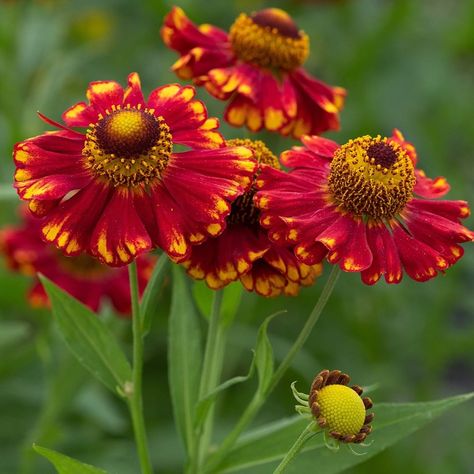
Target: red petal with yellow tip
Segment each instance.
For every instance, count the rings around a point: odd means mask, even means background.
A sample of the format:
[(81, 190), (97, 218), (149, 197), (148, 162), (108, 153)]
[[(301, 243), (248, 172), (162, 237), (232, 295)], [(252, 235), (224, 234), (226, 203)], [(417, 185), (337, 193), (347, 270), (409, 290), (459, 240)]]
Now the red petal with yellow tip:
[(105, 115), (107, 112), (112, 110), (112, 106), (123, 103), (123, 97), (124, 91), (121, 85), (114, 81), (94, 81), (96, 82), (91, 82), (87, 90), (86, 95), (90, 103), (90, 107), (94, 109), (99, 114)]
[(172, 134), (180, 130), (195, 129), (202, 125), (207, 118), (207, 111), (203, 103), (198, 100), (193, 100), (195, 93), (194, 88), (189, 86), (181, 86), (177, 84), (171, 84), (156, 89), (151, 93), (147, 104), (150, 109), (154, 109), (156, 116), (162, 116), (170, 128)]
[(373, 257), (372, 264), (366, 269), (361, 272), (362, 281), (366, 284), (373, 285), (384, 275), (387, 283), (399, 283), (402, 278), (402, 268), (398, 252), (391, 234), (383, 223), (370, 222), (367, 227), (367, 241)]
[(184, 54), (197, 45), (206, 46), (212, 48), (216, 48), (216, 42), (222, 42), (227, 40), (227, 33), (213, 26), (203, 25), (199, 28), (191, 21), (187, 17), (181, 8), (175, 6), (165, 18), (163, 26), (161, 30), (161, 35), (166, 45), (171, 48)]
[(124, 106), (130, 105), (130, 106), (134, 107), (145, 102), (141, 88), (141, 84), (139, 76), (137, 73), (131, 73), (128, 77), (128, 86), (124, 92), (123, 102)]
[[(91, 253), (102, 262), (111, 266), (122, 266), (128, 264), (138, 256), (152, 248), (152, 242), (139, 215), (139, 210), (134, 200), (134, 193), (126, 188), (119, 188), (114, 191), (101, 216), (94, 227), (90, 242)], [(126, 221), (126, 225), (119, 224)]]
[(399, 225), (394, 225), (393, 234), (396, 245), (404, 268), (407, 274), (414, 280), (423, 282), (435, 277), (439, 271), (444, 271), (449, 265), (445, 258), (429, 246), (411, 236)]
[(76, 255), (89, 248), (91, 234), (109, 198), (109, 190), (103, 185), (92, 182), (69, 199), (62, 202), (50, 212), (42, 221), (42, 230), (45, 241), (52, 242), (67, 255)]
[(365, 223), (361, 219), (342, 216), (333, 224), (317, 236), (317, 240), (322, 243), (329, 249), (328, 260), (332, 263), (338, 263), (342, 270), (349, 272), (359, 272), (369, 267), (372, 262), (372, 254), (367, 242)]
[(470, 209), (468, 203), (465, 201), (460, 200), (454, 201), (449, 200), (439, 201), (419, 199), (412, 199), (409, 203), (409, 207), (415, 211), (420, 210), (444, 217), (452, 221), (458, 222), (462, 219), (469, 217), (470, 213)]
[(450, 189), (450, 185), (444, 177), (437, 177), (433, 179), (429, 178), (425, 175), (424, 171), (417, 169), (415, 171), (416, 178), (416, 182), (414, 190), (415, 194), (427, 198), (431, 199), (441, 197), (448, 193)]

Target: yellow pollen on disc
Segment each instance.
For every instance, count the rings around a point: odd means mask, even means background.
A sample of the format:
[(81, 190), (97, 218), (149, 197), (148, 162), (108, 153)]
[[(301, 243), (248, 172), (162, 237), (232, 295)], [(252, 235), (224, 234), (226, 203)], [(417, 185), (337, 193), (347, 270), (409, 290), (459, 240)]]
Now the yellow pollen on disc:
[(292, 18), (285, 11), (275, 8), (269, 8), (253, 13), (250, 17), (244, 13), (240, 14), (231, 27), (229, 36), (233, 51), (237, 57), (243, 61), (267, 68), (277, 68), (291, 71), (302, 65), (309, 55), (309, 38), (303, 31), (298, 29)]
[(317, 394), (316, 401), (320, 408), (320, 416), (324, 418), (327, 424), (326, 427), (329, 431), (334, 431), (344, 436), (358, 434), (364, 423), (366, 414), (366, 410), (363, 402), (359, 395), (352, 389), (344, 385), (336, 384), (328, 385), (319, 390)]
[(415, 177), (413, 164), (407, 153), (396, 143), (389, 139), (378, 136), (374, 138), (368, 135), (350, 141), (339, 148), (335, 153), (332, 161), (328, 184), (331, 200), (345, 211), (361, 216), (368, 216), (374, 219), (390, 219), (403, 210), (408, 201), (412, 198), (415, 181)]
[[(245, 193), (237, 198), (232, 204), (231, 211), (227, 219), (227, 224), (243, 224), (249, 226), (258, 226), (260, 213), (253, 203), (253, 199), (255, 194), (255, 183), (258, 172), (254, 178), (251, 188)], [(243, 146), (253, 151), (253, 158), (260, 164), (265, 164), (277, 169), (281, 169), (278, 159), (265, 144), (262, 140), (240, 139), (231, 139), (226, 141), (226, 145), (230, 147), (237, 146)]]
[(169, 128), (162, 116), (157, 117), (149, 110), (127, 106), (124, 110), (118, 107), (111, 112), (107, 111), (105, 116), (100, 115), (97, 123), (91, 125), (87, 132), (85, 144), (82, 153), (86, 159), (88, 165), (96, 175), (109, 181), (112, 185), (133, 187), (142, 184), (148, 184), (155, 179), (159, 178), (166, 167), (172, 152), (172, 137)]

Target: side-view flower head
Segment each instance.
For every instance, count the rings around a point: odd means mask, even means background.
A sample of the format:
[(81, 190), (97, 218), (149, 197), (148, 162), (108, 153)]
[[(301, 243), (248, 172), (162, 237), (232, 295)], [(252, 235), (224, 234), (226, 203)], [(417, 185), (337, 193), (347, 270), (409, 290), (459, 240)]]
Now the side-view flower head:
[[(367, 397), (361, 397), (363, 390), (359, 385), (348, 386), (350, 380), (350, 376), (338, 370), (330, 371), (326, 369), (317, 374), (311, 385), (309, 394), (300, 393), (296, 390), (295, 383), (292, 384), (293, 395), (299, 403), (295, 408), (300, 414), (312, 416), (318, 427), (324, 430), (325, 434), (334, 440), (345, 443), (353, 443), (358, 444), (363, 443), (372, 430), (371, 423), (374, 417), (374, 413), (366, 413), (373, 405), (372, 400)], [(330, 446), (328, 437), (325, 442)], [(334, 447), (338, 447), (337, 443)]]
[(329, 262), (336, 263), (346, 272), (361, 272), (363, 283), (374, 284), (383, 275), (388, 283), (399, 283), (404, 270), (414, 280), (425, 281), (446, 270), (463, 256), (463, 248), (458, 244), (474, 240), (474, 233), (461, 224), (461, 220), (469, 216), (470, 211), (466, 201), (434, 200), (450, 190), (445, 178), (428, 179), (424, 172), (416, 168), (416, 152), (411, 144), (405, 141), (399, 131), (395, 129), (393, 137), (365, 136), (354, 139), (341, 146), (330, 140), (314, 136), (303, 136), (303, 146), (282, 153), (281, 162), (293, 170), (288, 174), (271, 168), (263, 170), (256, 183), (260, 189), (254, 201), (261, 210), (260, 223), (269, 229), (269, 237), (274, 241), (295, 245), (295, 254), (304, 263), (311, 265), (321, 261), (326, 255)]
[[(64, 126), (43, 117), (45, 121), (59, 129), (15, 144), (14, 156), (16, 166), (15, 183), (20, 198), (29, 202), (29, 208), (36, 216), (45, 216), (42, 226), (43, 237), (70, 256), (86, 251), (108, 265), (119, 266), (127, 264), (140, 254), (158, 245), (175, 261), (184, 261), (190, 253), (190, 246), (222, 232), (233, 201), (242, 193), (252, 179), (256, 164), (251, 158), (251, 151), (244, 147), (226, 147), (215, 118), (208, 118), (204, 103), (194, 99), (195, 91), (193, 87), (175, 84), (162, 86), (152, 91), (147, 101), (143, 97), (138, 74), (129, 74), (128, 86), (125, 90), (115, 81), (92, 82), (87, 91), (88, 104), (81, 101), (63, 113)], [(174, 144), (187, 146), (189, 150), (181, 152), (173, 151)], [(87, 127), (86, 133), (74, 130), (69, 127)]]
[[(34, 278), (34, 282), (28, 294), (28, 300), (33, 307), (44, 307), (49, 306), (48, 297), (41, 283), (37, 277), (37, 273), (41, 273), (53, 282), (94, 311), (99, 309), (104, 300), (108, 300), (119, 313), (129, 316), (131, 309), (131, 303), (127, 268), (113, 268), (99, 263), (97, 259), (87, 255), (68, 257), (42, 240), (41, 227), (41, 220), (32, 216), (24, 210), (23, 215), (23, 221), (17, 225), (4, 228), (0, 230), (0, 251), (4, 254), (7, 264), (10, 269)], [(142, 254), (137, 260), (139, 288), (141, 293), (144, 289), (157, 258)]]
[(331, 87), (313, 77), (302, 67), (309, 54), (309, 39), (306, 33), (299, 29), (289, 14), (279, 8), (267, 8), (248, 15), (242, 12), (235, 21), (228, 33), (214, 26), (206, 24), (197, 26), (188, 19), (181, 8), (175, 6), (165, 19), (161, 34), (166, 45), (180, 54), (180, 59), (174, 64), (173, 69), (181, 79), (193, 79), (196, 84), (205, 86), (209, 93), (221, 100), (230, 101), (225, 113), (226, 121), (235, 126), (246, 126), (254, 132), (263, 128), (286, 135), (292, 135), (297, 138), (304, 134), (315, 134), (339, 128), (339, 112), (342, 108), (346, 92), (341, 87)]
[[(267, 297), (281, 294), (296, 295), (300, 287), (310, 285), (321, 272), (322, 265), (318, 263), (310, 266), (298, 261), (289, 246), (275, 244), (268, 239), (267, 231), (259, 225), (259, 210), (253, 205), (253, 197), (255, 193), (255, 184), (253, 181), (248, 190), (233, 202), (231, 212), (227, 217), (226, 229), (217, 239), (210, 239), (199, 246), (194, 246), (190, 257), (184, 264), (189, 275), (197, 279), (204, 279), (210, 288), (219, 289), (239, 279), (246, 289)], [(263, 142), (246, 139), (227, 140), (227, 146), (244, 146), (252, 150), (258, 166), (254, 181), (264, 166), (279, 168), (278, 159), (266, 146)]]

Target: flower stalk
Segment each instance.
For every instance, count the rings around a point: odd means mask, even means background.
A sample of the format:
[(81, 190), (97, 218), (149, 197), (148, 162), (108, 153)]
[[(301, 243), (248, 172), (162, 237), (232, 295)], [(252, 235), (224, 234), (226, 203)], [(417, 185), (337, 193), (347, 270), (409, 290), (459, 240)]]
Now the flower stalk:
[(142, 393), (143, 352), (143, 331), (139, 301), (138, 279), (136, 262), (134, 261), (128, 265), (129, 272), (130, 288), (132, 307), (133, 347), (132, 383), (129, 388), (125, 387), (125, 393), (128, 398), (128, 405), (131, 416), (135, 438), (136, 445), (142, 474), (153, 474), (149, 452), (144, 419)]
[(284, 472), (286, 468), (290, 463), (299, 453), (307, 441), (316, 434), (315, 430), (314, 432), (315, 424), (312, 420), (302, 432), (280, 463), (274, 471), (273, 474), (280, 474)]
[(233, 429), (227, 436), (214, 456), (210, 458), (207, 472), (212, 472), (215, 467), (222, 461), (238, 439), (242, 433), (250, 424), (264, 404), (270, 394), (277, 385), (297, 354), (303, 346), (311, 333), (333, 291), (338, 279), (340, 272), (338, 267), (334, 266), (318, 299), (299, 335), (273, 375), (270, 384), (263, 394), (257, 391), (254, 395), (251, 401)]
[[(199, 393), (199, 399), (203, 399), (206, 396), (218, 385), (222, 369), (227, 328), (221, 318), (221, 309), (223, 297), (223, 291), (218, 290), (214, 292), (211, 312), (209, 322), (207, 338), (201, 377)], [(199, 472), (199, 468), (204, 461), (211, 441), (213, 428), (214, 416), (214, 406), (212, 406), (208, 413), (202, 429), (197, 438), (197, 446), (194, 454), (196, 459), (192, 461), (194, 472)]]

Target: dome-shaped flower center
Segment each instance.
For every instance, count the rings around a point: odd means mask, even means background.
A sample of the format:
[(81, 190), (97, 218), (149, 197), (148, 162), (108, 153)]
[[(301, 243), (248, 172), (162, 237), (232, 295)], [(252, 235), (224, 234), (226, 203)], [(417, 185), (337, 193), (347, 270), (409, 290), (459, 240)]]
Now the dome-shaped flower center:
[(253, 13), (250, 17), (242, 12), (230, 28), (230, 41), (235, 55), (244, 62), (249, 62), (265, 68), (277, 68), (287, 70), (295, 69), (304, 63), (309, 53), (309, 38), (303, 31), (299, 30), (292, 18), (285, 11), (275, 8), (269, 8)]
[(142, 183), (146, 184), (158, 177), (165, 168), (172, 152), (172, 138), (169, 127), (161, 116), (157, 117), (148, 109), (133, 108), (129, 107), (125, 109), (117, 108), (104, 117), (100, 115), (97, 123), (92, 125), (87, 132), (83, 154), (92, 170), (99, 176), (106, 178), (115, 186), (135, 186)]
[[(242, 224), (253, 227), (259, 225), (259, 218), (260, 212), (255, 206), (253, 202), (253, 198), (255, 194), (255, 180), (259, 172), (254, 177), (254, 181), (249, 191), (238, 197), (232, 204), (231, 211), (227, 219), (227, 224)], [(278, 159), (267, 147), (264, 142), (259, 140), (241, 139), (232, 139), (226, 141), (227, 146), (245, 146), (253, 151), (253, 156), (259, 165), (264, 164), (271, 166), (279, 170), (280, 167)]]
[(317, 415), (324, 418), (326, 422), (326, 428), (330, 431), (334, 431), (344, 436), (358, 434), (364, 423), (366, 415), (366, 410), (363, 402), (360, 396), (351, 388), (344, 385), (336, 384), (332, 384), (324, 387), (318, 390), (316, 400), (320, 410)]
[(332, 161), (328, 184), (332, 200), (344, 210), (357, 215), (365, 215), (375, 219), (390, 219), (403, 210), (407, 202), (412, 198), (415, 179), (413, 164), (406, 152), (395, 142), (387, 138), (364, 136), (348, 142), (337, 150)]

